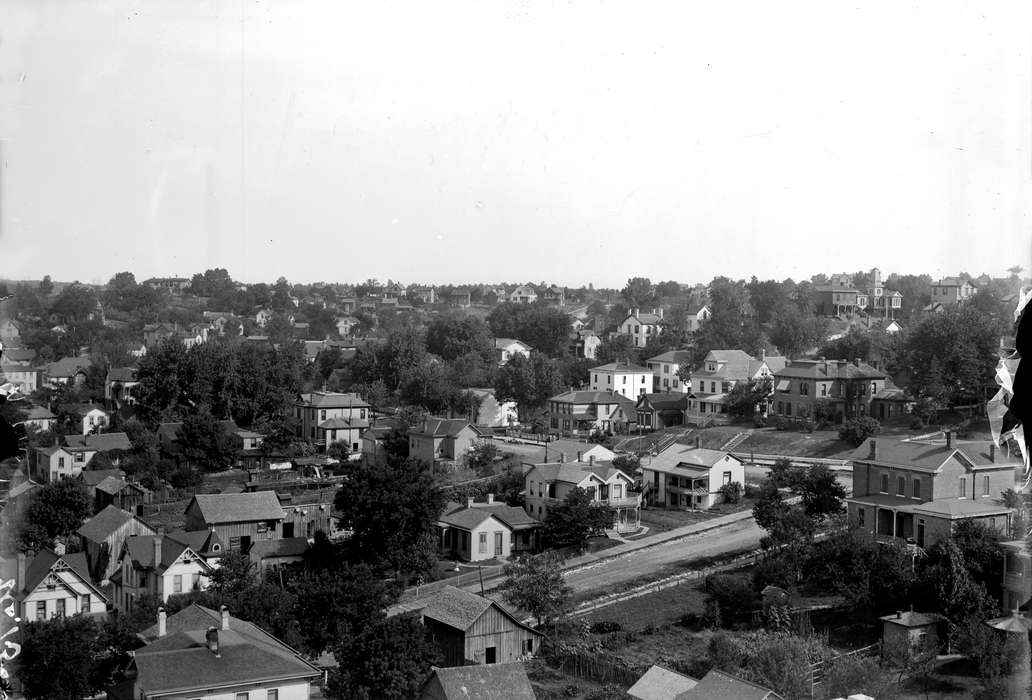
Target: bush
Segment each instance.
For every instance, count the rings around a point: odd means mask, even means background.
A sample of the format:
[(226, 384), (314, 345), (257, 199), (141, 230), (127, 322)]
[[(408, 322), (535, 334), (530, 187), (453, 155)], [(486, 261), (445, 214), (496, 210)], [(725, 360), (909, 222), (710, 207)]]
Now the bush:
[(784, 417), (778, 416), (775, 422), (775, 426), (777, 430), (782, 431), (787, 430), (789, 425), (787, 420)]
[(924, 421), (919, 415), (914, 415), (910, 422), (910, 428), (914, 430), (923, 430), (926, 426)]
[(839, 438), (856, 446), (860, 445), (870, 437), (877, 435), (880, 430), (880, 423), (875, 419), (868, 416), (864, 416), (849, 420), (842, 425), (839, 430)]
[(754, 484), (747, 483), (744, 488), (744, 498), (757, 498), (759, 494), (759, 487)]
[(715, 627), (729, 624), (741, 620), (744, 616), (750, 614), (758, 605), (758, 599), (749, 582), (743, 578), (737, 576), (720, 574), (712, 574), (705, 579), (704, 590), (709, 596), (707, 603), (707, 621)]
[(759, 414), (755, 414), (753, 418), (753, 422), (754, 428), (761, 428), (766, 427), (767, 423), (767, 419), (763, 415)]
[(589, 631), (593, 634), (603, 634), (622, 631), (622, 627), (618, 622), (606, 620), (601, 620), (592, 624)]
[(731, 504), (738, 504), (741, 498), (742, 487), (739, 482), (733, 482), (723, 485), (718, 489), (718, 493), (723, 497), (724, 502)]

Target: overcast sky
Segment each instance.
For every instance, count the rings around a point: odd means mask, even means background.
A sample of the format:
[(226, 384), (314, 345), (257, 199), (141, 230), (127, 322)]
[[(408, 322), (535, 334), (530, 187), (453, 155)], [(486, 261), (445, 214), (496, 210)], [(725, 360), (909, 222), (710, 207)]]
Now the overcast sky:
[(509, 1), (316, 2), (5, 0), (0, 7), (0, 277), (103, 281), (121, 269), (143, 277), (190, 274), (219, 265), (241, 280), (356, 281), (371, 277), (412, 282), (538, 281), (619, 286), (630, 276), (703, 283), (716, 276), (781, 278), (879, 267), (887, 272), (1000, 274), (1015, 263), (1031, 268), (1032, 7), (1030, 2), (769, 2)]

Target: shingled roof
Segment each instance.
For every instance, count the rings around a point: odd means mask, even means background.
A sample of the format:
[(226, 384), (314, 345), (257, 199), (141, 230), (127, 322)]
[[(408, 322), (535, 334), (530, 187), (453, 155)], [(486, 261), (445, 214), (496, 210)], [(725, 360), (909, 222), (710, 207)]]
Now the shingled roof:
[[(523, 663), (505, 663), (501, 664), (474, 665), (444, 668), (435, 668), (425, 687), (439, 686), (439, 692), (443, 694), (443, 700), (534, 700), (536, 696), (528, 678)], [(439, 698), (438, 689), (434, 688), (435, 693), (429, 697)]]
[(440, 437), (454, 437), (458, 436), (460, 432), (468, 426), (479, 433), (475, 426), (472, 426), (466, 419), (447, 419), (432, 417), (427, 417), (424, 421), (422, 426), (417, 430), (410, 430), (410, 434), (425, 436)]
[(271, 491), (258, 491), (250, 493), (224, 494), (196, 494), (188, 505), (187, 512), (195, 503), (201, 516), (205, 524), (212, 524), (248, 521), (277, 520), (284, 518), (284, 512), (275, 493)]
[(105, 433), (84, 435), (65, 435), (65, 445), (72, 449), (91, 449), (103, 452), (116, 449), (125, 450), (132, 450), (132, 445), (126, 433), (122, 432)]
[(105, 596), (93, 586), (89, 572), (85, 553), (79, 552), (59, 555), (50, 549), (43, 549), (27, 563), (24, 584), (22, 590), (16, 592), (20, 600), (34, 591), (53, 569), (58, 562), (62, 561), (86, 584), (95, 590), (102, 600), (106, 600)]
[(108, 537), (125, 524), (137, 516), (112, 505), (108, 505), (79, 528), (77, 532), (83, 538), (96, 543), (104, 542)]
[[(975, 470), (984, 469), (1014, 468), (1022, 464), (1020, 457), (1008, 457), (1001, 451), (997, 451), (995, 462), (991, 452), (991, 443), (953, 443), (949, 446), (944, 442), (909, 441), (886, 439), (872, 439), (854, 451), (850, 457), (851, 462), (871, 462), (892, 465), (929, 472), (937, 472), (947, 461), (956, 456)], [(874, 442), (874, 457), (871, 453), (871, 442)]]
[(540, 633), (528, 627), (515, 618), (509, 610), (498, 602), (464, 591), (450, 585), (446, 585), (436, 593), (424, 600), (420, 615), (465, 632), (490, 608), (494, 606), (515, 624), (540, 636)]

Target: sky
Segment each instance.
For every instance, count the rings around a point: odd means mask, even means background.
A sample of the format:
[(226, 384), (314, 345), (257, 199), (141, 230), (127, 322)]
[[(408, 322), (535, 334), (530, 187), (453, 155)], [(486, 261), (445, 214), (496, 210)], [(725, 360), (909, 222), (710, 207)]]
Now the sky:
[(117, 271), (130, 270), (139, 278), (192, 274), (215, 266), (246, 282), (399, 280), (405, 283), (523, 281), (619, 287), (630, 277), (705, 283), (717, 275), (785, 279), (879, 267), (885, 273), (1003, 273), (1014, 264), (1032, 269), (1032, 2), (750, 2), (547, 1), (152, 0), (4, 0), (0, 13), (0, 277), (104, 282)]

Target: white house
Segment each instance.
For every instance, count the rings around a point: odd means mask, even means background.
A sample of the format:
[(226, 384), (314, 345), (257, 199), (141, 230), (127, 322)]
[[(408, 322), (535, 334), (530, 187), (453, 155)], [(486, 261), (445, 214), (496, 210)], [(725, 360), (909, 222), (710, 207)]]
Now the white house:
[(630, 337), (636, 347), (645, 347), (650, 339), (659, 335), (663, 318), (663, 309), (657, 309), (652, 313), (641, 313), (638, 308), (632, 308), (626, 318), (619, 324), (618, 333)]
[(711, 309), (706, 304), (698, 306), (691, 306), (686, 309), (685, 316), (685, 331), (690, 332), (697, 331), (712, 315)]
[(107, 598), (91, 583), (85, 553), (79, 552), (70, 554), (58, 553), (49, 549), (44, 549), (29, 561), (21, 552), (17, 556), (17, 570), (14, 597), (19, 607), (21, 619), (28, 622), (78, 614), (105, 615)]
[(520, 355), (525, 358), (529, 358), (531, 350), (530, 346), (520, 340), (509, 338), (495, 338), (495, 346), (496, 356), (500, 366), (507, 364), (515, 355)]
[(635, 401), (639, 395), (651, 392), (653, 387), (653, 372), (648, 368), (626, 362), (616, 362), (592, 368), (589, 373), (590, 391), (602, 391), (615, 393)]
[(648, 359), (646, 363), (647, 368), (653, 373), (653, 384), (651, 392), (656, 393), (669, 391), (686, 394), (691, 392), (691, 382), (681, 380), (678, 376), (678, 372), (682, 364), (686, 363), (691, 361), (692, 353), (688, 350), (672, 350)]
[(723, 485), (737, 482), (744, 487), (745, 478), (743, 461), (727, 452), (680, 444), (674, 444), (652, 458), (648, 465), (643, 466), (642, 485), (647, 502), (652, 505), (695, 510), (705, 510), (722, 501), (722, 497), (718, 492)]
[(510, 302), (521, 304), (530, 304), (536, 302), (538, 298), (538, 294), (535, 288), (529, 285), (521, 285), (514, 290), (508, 297)]
[(640, 525), (639, 513), (640, 503), (640, 494), (631, 491), (634, 481), (621, 471), (606, 463), (596, 463), (592, 457), (588, 463), (578, 462), (566, 462), (562, 456), (563, 461), (533, 465), (525, 475), (525, 506), (528, 513), (539, 520), (546, 520), (549, 507), (562, 502), (574, 488), (581, 488), (587, 491), (595, 503), (612, 506), (615, 510), (613, 528), (619, 532), (637, 530)]
[[(134, 601), (145, 595), (154, 595), (164, 602), (172, 595), (205, 590), (208, 586), (218, 558), (223, 552), (223, 546), (214, 531), (202, 531), (198, 533), (174, 533), (167, 535), (160, 532), (156, 535), (136, 535), (126, 538), (117, 559), (118, 563), (116, 571), (109, 577), (114, 589), (113, 603), (119, 610), (130, 611)], [(188, 544), (190, 539), (203, 541), (197, 548), (209, 554), (208, 559)]]
[(94, 407), (85, 413), (82, 420), (82, 434), (85, 435), (105, 430), (110, 426), (110, 421), (108, 413), (98, 407)]

